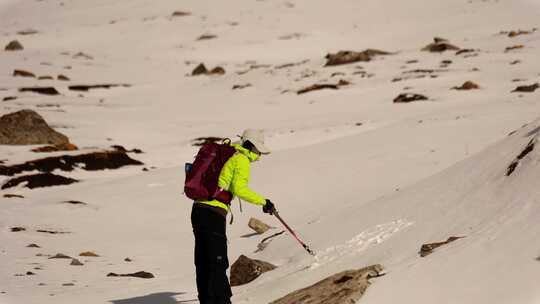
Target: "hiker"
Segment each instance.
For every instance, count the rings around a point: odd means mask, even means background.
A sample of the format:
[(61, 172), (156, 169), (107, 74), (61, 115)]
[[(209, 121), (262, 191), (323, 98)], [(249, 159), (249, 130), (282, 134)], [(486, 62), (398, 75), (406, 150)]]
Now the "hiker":
[(243, 132), (240, 143), (232, 144), (234, 154), (225, 162), (219, 174), (218, 184), (219, 188), (216, 194), (212, 195), (213, 200), (203, 201), (194, 201), (191, 218), (195, 241), (195, 252), (196, 280), (199, 300), (200, 304), (231, 304), (230, 299), (232, 295), (231, 288), (226, 273), (229, 266), (227, 254), (226, 217), (230, 208), (230, 203), (235, 196), (243, 200), (262, 207), (264, 213), (272, 214), (275, 206), (270, 200), (253, 191), (248, 187), (250, 175), (250, 164), (259, 159), (261, 155), (271, 153), (264, 143), (264, 134), (259, 130), (248, 129)]

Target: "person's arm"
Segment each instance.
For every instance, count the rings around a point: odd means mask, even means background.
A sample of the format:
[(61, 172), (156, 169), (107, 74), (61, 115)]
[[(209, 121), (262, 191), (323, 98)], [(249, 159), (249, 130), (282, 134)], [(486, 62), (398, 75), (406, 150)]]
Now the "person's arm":
[(261, 195), (250, 189), (248, 185), (250, 176), (250, 161), (244, 157), (240, 157), (237, 159), (237, 163), (231, 184), (232, 184), (231, 190), (233, 194), (243, 200), (251, 203), (257, 205), (264, 206), (266, 203), (266, 199)]

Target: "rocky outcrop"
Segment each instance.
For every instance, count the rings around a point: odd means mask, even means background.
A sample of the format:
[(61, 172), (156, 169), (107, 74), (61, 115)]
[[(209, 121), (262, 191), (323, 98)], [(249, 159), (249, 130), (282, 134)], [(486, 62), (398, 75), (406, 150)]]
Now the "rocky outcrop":
[(131, 85), (127, 84), (96, 84), (92, 85), (74, 85), (68, 86), (68, 89), (73, 91), (77, 91), (88, 92), (89, 90), (96, 89), (108, 89), (116, 87), (131, 87)]
[(15, 69), (12, 74), (12, 76), (17, 77), (23, 77), (34, 78), (36, 77), (34, 73), (24, 70)]
[(336, 84), (315, 84), (299, 90), (297, 92), (298, 95), (304, 94), (313, 91), (327, 89), (331, 89), (336, 90), (340, 88), (342, 86), (350, 85), (350, 82), (342, 79)]
[(64, 171), (71, 171), (77, 168), (89, 171), (94, 171), (108, 169), (116, 169), (130, 165), (143, 165), (143, 163), (129, 157), (126, 153), (117, 151), (106, 151), (102, 152), (96, 152), (78, 155), (67, 155), (44, 158), (10, 166), (0, 165), (0, 175), (12, 176), (27, 171), (32, 171), (36, 170), (42, 172), (51, 172), (58, 169)]
[(79, 256), (86, 257), (99, 257), (99, 255), (93, 252), (89, 251), (85, 252), (83, 252), (79, 254)]
[(31, 189), (37, 188), (54, 186), (61, 185), (67, 185), (78, 182), (78, 180), (50, 173), (40, 173), (42, 174), (37, 174), (21, 176), (16, 178), (10, 179), (1, 186), (1, 189), (6, 189), (18, 186), (20, 184), (24, 183), (24, 187)]
[(522, 151), (512, 162), (508, 167), (507, 170), (506, 176), (508, 176), (512, 175), (520, 163), (522, 159), (534, 150), (537, 140), (536, 136), (532, 139), (531, 139), (527, 145)]
[(23, 88), (19, 88), (19, 92), (30, 92), (45, 95), (51, 95), (49, 96), (59, 95), (60, 93), (53, 87), (21, 87)]
[(459, 237), (451, 236), (453, 237), (449, 237), (446, 241), (442, 242), (431, 243), (425, 244), (422, 245), (419, 253), (421, 257), (424, 257), (432, 253), (437, 248), (465, 237)]
[(4, 115), (0, 117), (0, 144), (7, 145), (20, 145), (43, 144), (67, 144), (69, 141), (66, 136), (52, 129), (39, 114), (31, 110), (23, 110)]
[(51, 152), (66, 151), (74, 151), (79, 150), (77, 146), (71, 143), (62, 143), (64, 144), (59, 144), (50, 146), (46, 146), (37, 148), (31, 150), (32, 152), (41, 153)]
[(513, 92), (533, 92), (540, 88), (540, 84), (538, 83), (534, 83), (536, 84), (528, 85), (518, 86), (517, 88), (512, 91)]
[(428, 45), (421, 49), (422, 51), (437, 52), (454, 51), (458, 51), (461, 49), (460, 48), (454, 45), (450, 44), (448, 40), (446, 39), (435, 37), (433, 43), (428, 44)]
[(271, 304), (344, 304), (356, 303), (363, 295), (371, 283), (368, 281), (372, 278), (382, 276), (383, 267), (379, 264), (356, 270), (349, 270), (338, 273), (322, 280), (310, 286), (291, 293), (281, 298), (270, 303)]
[(51, 257), (48, 258), (50, 259), (73, 259), (69, 256), (61, 253), (57, 253), (57, 254)]
[(408, 103), (416, 101), (427, 100), (429, 99), (425, 96), (420, 94), (410, 93), (403, 93), (399, 95), (392, 101), (395, 103)]
[(72, 266), (83, 266), (84, 264), (77, 259), (73, 258), (70, 264)]
[(271, 227), (260, 220), (259, 220), (255, 218), (250, 218), (249, 223), (248, 221), (248, 226), (256, 232), (256, 233), (261, 234), (262, 234), (269, 230)]
[(146, 279), (150, 279), (156, 277), (151, 273), (143, 271), (138, 271), (140, 272), (125, 274), (108, 273), (107, 277), (133, 277)]
[(10, 42), (4, 47), (5, 51), (19, 51), (24, 49), (23, 45), (18, 41), (16, 40), (14, 40)]
[(344, 51), (340, 51), (336, 53), (330, 53), (325, 56), (326, 62), (325, 66), (331, 66), (347, 64), (357, 62), (367, 62), (372, 60), (376, 56), (386, 55), (390, 55), (392, 53), (374, 49), (367, 49), (360, 52), (346, 50)]
[(453, 87), (452, 89), (457, 90), (472, 90), (481, 88), (479, 86), (479, 85), (471, 81), (467, 81), (460, 86)]
[(246, 284), (254, 280), (258, 277), (263, 273), (270, 271), (277, 267), (267, 262), (251, 259), (245, 256), (246, 255), (241, 255), (233, 264), (231, 267), (230, 276), (230, 282), (231, 286), (237, 286)]

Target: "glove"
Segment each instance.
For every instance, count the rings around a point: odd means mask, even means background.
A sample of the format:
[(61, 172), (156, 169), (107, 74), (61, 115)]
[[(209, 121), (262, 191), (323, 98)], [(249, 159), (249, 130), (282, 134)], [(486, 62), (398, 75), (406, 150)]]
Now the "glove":
[(268, 199), (266, 199), (266, 203), (263, 207), (263, 212), (268, 214), (273, 215), (274, 210), (275, 212), (275, 207), (273, 203)]

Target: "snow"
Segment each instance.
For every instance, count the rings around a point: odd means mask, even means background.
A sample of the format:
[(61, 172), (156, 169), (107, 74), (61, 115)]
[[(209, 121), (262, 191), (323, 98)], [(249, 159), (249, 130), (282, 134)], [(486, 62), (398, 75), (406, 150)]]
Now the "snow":
[[(282, 216), (318, 254), (312, 258), (287, 234), (274, 238), (263, 252), (253, 253), (261, 239), (279, 230), (273, 229), (262, 236), (246, 237), (249, 217), (256, 217), (280, 229), (280, 222), (246, 203), (241, 214), (235, 201), (235, 223), (228, 226), (230, 262), (242, 253), (280, 266), (249, 284), (233, 288), (233, 303), (266, 303), (342, 270), (382, 263), (387, 274), (375, 280), (359, 303), (540, 303), (538, 287), (540, 218), (539, 155), (536, 149), (523, 158), (513, 175), (506, 176), (507, 167), (537, 134), (540, 112), (538, 93), (509, 93), (518, 85), (540, 82), (540, 64), (537, 59), (540, 32), (510, 38), (498, 32), (539, 27), (540, 4), (532, 0), (466, 1), (421, 0), (399, 1), (257, 1), (237, 0), (232, 2), (121, 0), (0, 1), (0, 47), (17, 38), (26, 48), (20, 52), (0, 52), (0, 96), (19, 96), (17, 100), (0, 102), (0, 115), (26, 108), (34, 109), (87, 153), (114, 145), (141, 149), (146, 153), (130, 155), (155, 169), (143, 173), (142, 167), (126, 167), (118, 170), (57, 172), (84, 181), (67, 186), (36, 189), (15, 188), (0, 191), (24, 195), (23, 199), (0, 197), (0, 293), (0, 303), (173, 303), (196, 299), (193, 259), (193, 239), (189, 219), (191, 202), (182, 195), (183, 166), (197, 151), (189, 142), (199, 136), (234, 137), (248, 127), (264, 128), (274, 152), (253, 165), (251, 186), (274, 201)], [(371, 62), (323, 68), (327, 52), (376, 48), (398, 53)], [(438, 35), (461, 47), (479, 49), (477, 57), (455, 56), (453, 51), (434, 55), (419, 50)], [(44, 156), (30, 152), (31, 147), (0, 146), (0, 159), (11, 165)], [(454, 61), (437, 77), (391, 82), (412, 69), (438, 69), (442, 60)], [(83, 251), (95, 251), (99, 258), (80, 258), (85, 266), (69, 266), (69, 260), (52, 260), (35, 255), (63, 253), (75, 257)], [(128, 83), (133, 86), (80, 93), (68, 90), (68, 84)], [(336, 83), (341, 78), (351, 81), (351, 86), (299, 95), (294, 91), (315, 83)], [(25, 69), (40, 75), (66, 75), (73, 80), (66, 82), (11, 77), (12, 69)], [(17, 92), (17, 87), (37, 85), (54, 85), (63, 95), (50, 97)], [(421, 244), (446, 240), (450, 236), (465, 236), (422, 259), (418, 254)], [(200, 61), (208, 67), (223, 66), (227, 72), (224, 76), (188, 76)], [(409, 104), (392, 104), (393, 98), (404, 91), (425, 94), (431, 100)], [(108, 272), (125, 273), (143, 270), (154, 273), (156, 279), (107, 278)], [(461, 92), (449, 89), (470, 80), (480, 84), (479, 90)], [(58, 235), (37, 233), (36, 228), (72, 232)], [(23, 37), (15, 33), (29, 27), (40, 33)], [(359, 66), (374, 77), (366, 78), (352, 74)], [(506, 46), (525, 44), (525, 49), (504, 53)], [(216, 34), (215, 40), (195, 41), (201, 34)], [(88, 203), (84, 206), (60, 204), (68, 199)], [(177, 10), (192, 12), (191, 16), (170, 17)], [(232, 85), (248, 83), (253, 86), (233, 91)], [(90, 55), (93, 59), (73, 58), (78, 51)], [(26, 232), (9, 232), (14, 225), (28, 228)], [(292, 67), (278, 69), (274, 66), (301, 62)], [(13, 276), (33, 270), (35, 276)], [(344, 72), (345, 76), (330, 77), (334, 72)], [(43, 248), (25, 248), (32, 242)]]

